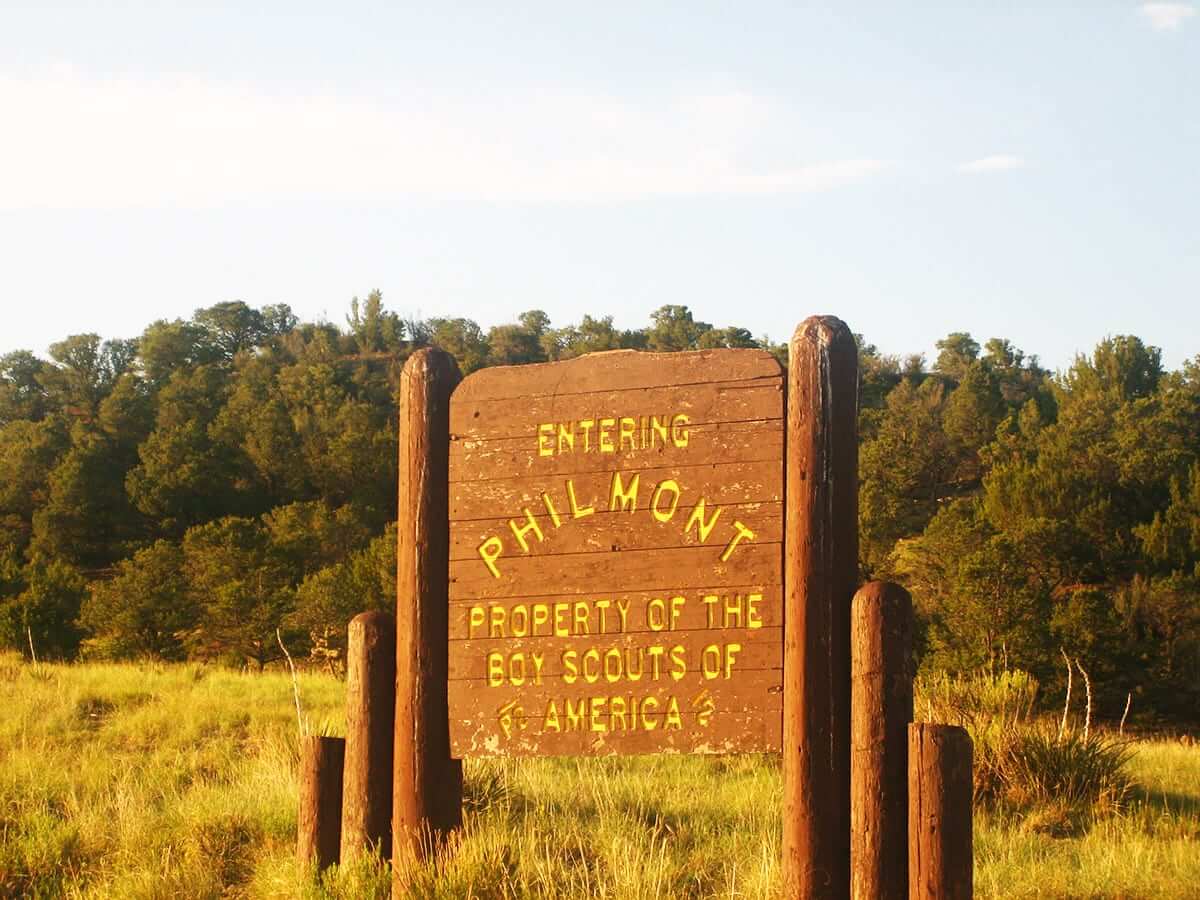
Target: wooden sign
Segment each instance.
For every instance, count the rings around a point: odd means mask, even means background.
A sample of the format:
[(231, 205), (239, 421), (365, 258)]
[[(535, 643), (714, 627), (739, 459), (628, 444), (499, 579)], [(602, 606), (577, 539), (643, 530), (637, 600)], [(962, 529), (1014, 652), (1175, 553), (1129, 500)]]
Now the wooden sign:
[(709, 350), (674, 355), (615, 351), (558, 363), (485, 369), (463, 380), (450, 399), (449, 715), (452, 756), (775, 751), (782, 747), (782, 579), (784, 383), (780, 365), (760, 350)]

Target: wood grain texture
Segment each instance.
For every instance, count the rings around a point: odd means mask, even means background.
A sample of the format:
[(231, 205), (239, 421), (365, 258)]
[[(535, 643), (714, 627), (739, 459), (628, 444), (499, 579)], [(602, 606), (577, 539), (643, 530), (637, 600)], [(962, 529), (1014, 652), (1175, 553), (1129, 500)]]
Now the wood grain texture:
[(972, 742), (965, 729), (955, 726), (921, 723), (909, 725), (908, 768), (909, 897), (913, 900), (970, 900), (973, 894), (972, 771), (973, 761)]
[(301, 740), (299, 774), (300, 791), (298, 820), (297, 857), (302, 866), (314, 866), (320, 871), (339, 862), (344, 752), (345, 743), (343, 738), (311, 736), (303, 736)]
[[(779, 364), (767, 351), (738, 349), (712, 349), (685, 353), (652, 353), (624, 350), (595, 353), (562, 362), (506, 367), (493, 367), (486, 370), (488, 378), (467, 378), (456, 393), (459, 400), (465, 402), (517, 398), (530, 398), (626, 389), (645, 390), (663, 386), (680, 387), (712, 383), (714, 372), (720, 372), (720, 381), (735, 381), (779, 378)], [(604, 381), (597, 381), (597, 360), (603, 360)]]
[(790, 346), (786, 464), (785, 593), (785, 682), (783, 740), (784, 781), (782, 871), (786, 898), (843, 898), (849, 896), (850, 806), (849, 738), (850, 734), (849, 616), (851, 599), (857, 582), (857, 349), (849, 327), (834, 317), (810, 317), (796, 328)]
[[(451, 740), (455, 755), (682, 751), (691, 740), (699, 750), (771, 749), (763, 742), (778, 738), (782, 654), (783, 377), (778, 363), (765, 352), (720, 350), (677, 354), (603, 353), (555, 364), (482, 370), (461, 383), (451, 402), (449, 595)], [(668, 694), (686, 706), (704, 689), (701, 657), (707, 646), (736, 644), (729, 681), (704, 699), (716, 706), (699, 717), (680, 706), (680, 729), (625, 729), (585, 735), (544, 729), (547, 706), (557, 698), (653, 697), (652, 705)], [(646, 650), (656, 644), (688, 655), (678, 695), (647, 683), (565, 683), (569, 653)], [(500, 610), (504, 621), (583, 603), (593, 619), (607, 606), (607, 628), (594, 621), (585, 634), (556, 632), (543, 621), (542, 630), (471, 632), (472, 616)], [(539, 656), (540, 683), (490, 682), (489, 654)], [(704, 596), (732, 597), (757, 595), (756, 623), (708, 617)], [(647, 611), (652, 603), (676, 602), (668, 634), (649, 625)], [(773, 726), (748, 725), (757, 702)], [(628, 607), (627, 621), (614, 617), (618, 603)]]
[(409, 358), (401, 375), (397, 583), (396, 695), (393, 800), (393, 896), (403, 896), (402, 874), (409, 860), (431, 854), (445, 834), (461, 824), (462, 765), (450, 755), (447, 708), (448, 580), (449, 533), (447, 511), (450, 395), (461, 376), (452, 358), (440, 350), (422, 349)]
[(908, 824), (907, 773), (908, 726), (913, 716), (912, 629), (912, 603), (908, 592), (894, 583), (874, 581), (862, 586), (854, 596), (851, 613), (852, 728), (851, 789), (851, 897), (855, 900), (902, 900), (907, 896)]
[(346, 733), (341, 836), (341, 860), (346, 861), (368, 848), (386, 858), (390, 857), (392, 846), (391, 832), (395, 702), (396, 620), (387, 613), (372, 611), (355, 616), (348, 625)]

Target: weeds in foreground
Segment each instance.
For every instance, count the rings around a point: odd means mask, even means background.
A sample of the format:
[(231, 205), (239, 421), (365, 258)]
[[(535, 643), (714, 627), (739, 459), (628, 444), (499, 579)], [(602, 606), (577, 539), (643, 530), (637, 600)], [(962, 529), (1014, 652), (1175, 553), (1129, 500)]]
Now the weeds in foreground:
[[(240, 674), (213, 667), (62, 665), (31, 667), (0, 653), (0, 897), (141, 898), (386, 898), (391, 890), (388, 869), (366, 856), (314, 878), (295, 862), (298, 750), (293, 691), (287, 674)], [(781, 779), (777, 757), (747, 755), (467, 761), (465, 825), (442, 863), (412, 873), (408, 895), (427, 898), (712, 898), (773, 900), (778, 894)], [(1127, 745), (1126, 769), (1135, 782), (1118, 815), (1086, 816), (1050, 804), (1020, 809), (1008, 801), (982, 804), (976, 815), (976, 897), (1193, 897), (1200, 872), (1200, 748), (1162, 741)], [(345, 686), (329, 676), (301, 674), (305, 713), (339, 723)], [(1012, 717), (1013, 700), (973, 700), (979, 722), (991, 703)]]

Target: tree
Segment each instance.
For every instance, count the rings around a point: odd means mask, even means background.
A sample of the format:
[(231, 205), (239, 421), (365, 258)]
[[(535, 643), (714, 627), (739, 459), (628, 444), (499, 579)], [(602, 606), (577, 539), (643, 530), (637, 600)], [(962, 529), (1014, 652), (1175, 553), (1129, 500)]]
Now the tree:
[(31, 641), (41, 658), (70, 658), (75, 654), (82, 636), (77, 624), (80, 608), (86, 589), (84, 580), (77, 570), (61, 560), (36, 557), (21, 576), (26, 588), (21, 593), (0, 602), (0, 642), (11, 649), (24, 650)]
[(489, 347), (477, 323), (471, 320), (462, 318), (432, 318), (426, 324), (430, 343), (452, 355), (455, 359), (464, 375), (484, 366), (488, 362)]
[(954, 332), (936, 343), (939, 354), (934, 366), (935, 371), (953, 380), (959, 380), (978, 358), (980, 350), (979, 344), (967, 332)]
[(192, 321), (204, 331), (207, 341), (224, 360), (231, 360), (239, 352), (253, 348), (264, 341), (272, 333), (262, 313), (241, 301), (226, 301), (210, 307), (195, 310)]
[(656, 351), (677, 351), (695, 349), (702, 334), (713, 329), (709, 323), (695, 321), (691, 312), (686, 305), (664, 305), (651, 314), (651, 327), (648, 333), (647, 340), (649, 349)]
[(0, 356), (0, 426), (18, 420), (38, 421), (45, 416), (49, 408), (49, 400), (40, 376), (44, 374), (46, 364), (28, 351), (20, 350)]
[(259, 669), (280, 656), (275, 633), (292, 607), (295, 594), (289, 583), (287, 568), (273, 551), (267, 530), (252, 519), (226, 517), (190, 528), (183, 538), (183, 569), (188, 585), (188, 593), (197, 611), (196, 626), (183, 637), (190, 656), (254, 662)]
[(179, 545), (160, 540), (118, 563), (115, 577), (108, 581), (94, 582), (81, 610), (80, 623), (91, 636), (84, 644), (87, 655), (110, 659), (149, 658), (168, 660), (184, 659), (185, 654), (183, 638), (196, 624), (198, 617), (197, 607), (183, 573), (184, 556)]

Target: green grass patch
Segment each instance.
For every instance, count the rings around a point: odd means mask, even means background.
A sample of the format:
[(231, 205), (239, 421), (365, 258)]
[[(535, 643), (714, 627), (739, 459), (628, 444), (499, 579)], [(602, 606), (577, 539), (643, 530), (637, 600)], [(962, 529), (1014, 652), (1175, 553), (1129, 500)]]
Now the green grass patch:
[[(389, 871), (367, 859), (315, 879), (295, 863), (297, 729), (289, 676), (280, 673), (248, 674), (195, 666), (127, 665), (31, 666), (0, 656), (0, 897), (151, 898), (387, 898)], [(431, 898), (778, 898), (781, 775), (774, 756), (734, 756), (468, 761), (465, 824), (440, 866), (420, 868), (409, 881), (410, 896)], [(1190, 897), (1200, 883), (1200, 749), (1160, 740), (1127, 746), (1125, 799), (1081, 820), (1052, 783), (1036, 805), (994, 804), (981, 808), (976, 821), (976, 884), (979, 897)], [(327, 676), (303, 675), (300, 682), (306, 717), (335, 731), (341, 728), (344, 685)]]

